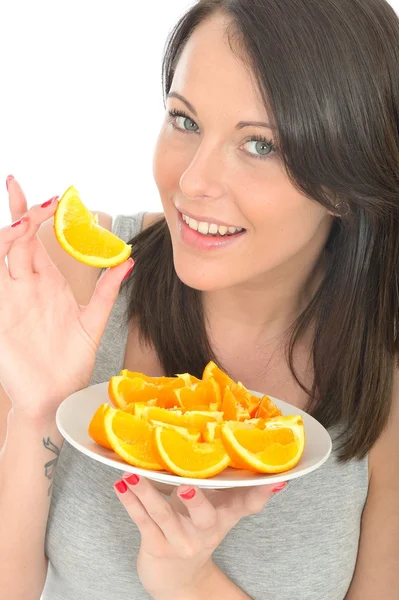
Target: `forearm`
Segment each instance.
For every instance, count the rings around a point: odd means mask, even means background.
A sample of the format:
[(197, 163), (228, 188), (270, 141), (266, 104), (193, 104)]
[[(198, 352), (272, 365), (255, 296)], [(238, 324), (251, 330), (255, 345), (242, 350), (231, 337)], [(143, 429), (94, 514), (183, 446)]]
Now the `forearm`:
[(47, 570), (47, 562), (44, 551), (45, 535), (51, 497), (51, 484), (63, 439), (56, 426), (54, 419), (47, 422), (39, 420), (29, 421), (16, 416), (11, 409), (8, 418), (6, 440), (0, 454), (0, 574), (1, 588), (5, 597), (15, 600), (38, 600), (43, 589)]
[(219, 568), (214, 562), (211, 562), (206, 576), (202, 578), (201, 582), (196, 585), (194, 589), (185, 592), (180, 595), (174, 593), (173, 599), (159, 596), (153, 600), (220, 600), (223, 598), (230, 600), (252, 600), (252, 598), (245, 593), (228, 578)]

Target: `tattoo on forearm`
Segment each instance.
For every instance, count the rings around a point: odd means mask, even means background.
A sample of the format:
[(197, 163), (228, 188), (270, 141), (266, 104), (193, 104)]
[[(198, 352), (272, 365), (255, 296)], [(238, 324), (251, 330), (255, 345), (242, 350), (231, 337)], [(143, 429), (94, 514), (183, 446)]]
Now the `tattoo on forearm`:
[(52, 481), (48, 490), (48, 496), (50, 496), (52, 488), (54, 475), (59, 456), (60, 450), (57, 446), (52, 443), (49, 437), (47, 439), (43, 438), (43, 443), (46, 449), (47, 449), (54, 453), (56, 456), (55, 458), (45, 464), (45, 477)]

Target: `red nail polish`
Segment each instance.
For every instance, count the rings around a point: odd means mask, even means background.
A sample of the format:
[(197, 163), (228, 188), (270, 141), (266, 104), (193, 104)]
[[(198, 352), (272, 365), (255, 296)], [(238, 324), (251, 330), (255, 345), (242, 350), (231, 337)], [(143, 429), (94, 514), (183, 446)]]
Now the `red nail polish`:
[(195, 496), (196, 492), (195, 489), (190, 489), (185, 492), (179, 494), (180, 497), (186, 500), (190, 500), (191, 499)]
[(124, 480), (131, 485), (135, 485), (139, 482), (139, 478), (137, 475), (133, 474), (132, 474), (128, 476), (124, 476)]
[(55, 196), (41, 205), (42, 209), (43, 208), (50, 206), (55, 200), (59, 198), (59, 196)]
[(123, 281), (129, 276), (132, 271), (134, 267), (134, 263), (133, 259), (130, 258), (128, 262), (132, 262), (133, 263), (131, 267), (128, 271), (124, 277), (122, 281)]
[(29, 219), (26, 217), (24, 217), (20, 219), (11, 224), (11, 227), (15, 227), (19, 225), (24, 222), (28, 221)]
[(279, 484), (272, 488), (272, 493), (280, 491), (283, 489), (287, 486), (287, 482), (283, 482)]
[(6, 179), (6, 186), (8, 191), (8, 188), (9, 182), (13, 180), (14, 178), (14, 176), (13, 175), (9, 175)]
[(117, 490), (121, 493), (125, 493), (127, 490), (128, 489), (126, 483), (122, 480), (121, 480), (114, 484), (114, 485)]

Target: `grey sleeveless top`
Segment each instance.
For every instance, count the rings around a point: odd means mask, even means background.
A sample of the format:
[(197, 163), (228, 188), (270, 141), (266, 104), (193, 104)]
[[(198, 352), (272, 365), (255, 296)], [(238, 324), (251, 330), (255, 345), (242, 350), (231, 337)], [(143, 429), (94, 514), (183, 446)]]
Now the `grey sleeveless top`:
[[(242, 519), (214, 553), (214, 561), (230, 579), (254, 600), (344, 600), (353, 576), (358, 552), (361, 518), (368, 491), (368, 459), (339, 464), (334, 450), (329, 460), (315, 472), (291, 481), (284, 490), (275, 494), (261, 513)], [(150, 598), (142, 586), (136, 572), (136, 563), (141, 536), (114, 492), (113, 485), (123, 473), (86, 457), (64, 440), (54, 480), (53, 491), (46, 535), (45, 552), (50, 562), (42, 600), (146, 600)], [(126, 327), (122, 326), (127, 297), (120, 291), (102, 339), (90, 385), (107, 381), (119, 373), (123, 365), (127, 334)], [(141, 230), (143, 213), (133, 216), (117, 215), (113, 225), (113, 232), (126, 241)], [(338, 431), (330, 430), (333, 439)]]

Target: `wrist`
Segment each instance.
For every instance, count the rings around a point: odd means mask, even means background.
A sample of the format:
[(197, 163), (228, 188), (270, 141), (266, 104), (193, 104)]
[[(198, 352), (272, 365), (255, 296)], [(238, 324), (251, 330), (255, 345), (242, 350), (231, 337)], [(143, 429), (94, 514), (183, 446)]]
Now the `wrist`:
[(153, 596), (153, 600), (220, 600), (220, 596), (218, 594), (218, 578), (222, 573), (211, 559), (203, 568), (196, 579), (189, 588), (178, 590), (164, 594), (160, 594)]
[(8, 415), (8, 421), (13, 424), (31, 429), (39, 430), (53, 428), (58, 430), (56, 424), (56, 413), (54, 412), (45, 414), (33, 411), (27, 413), (27, 412), (14, 407), (12, 407)]

